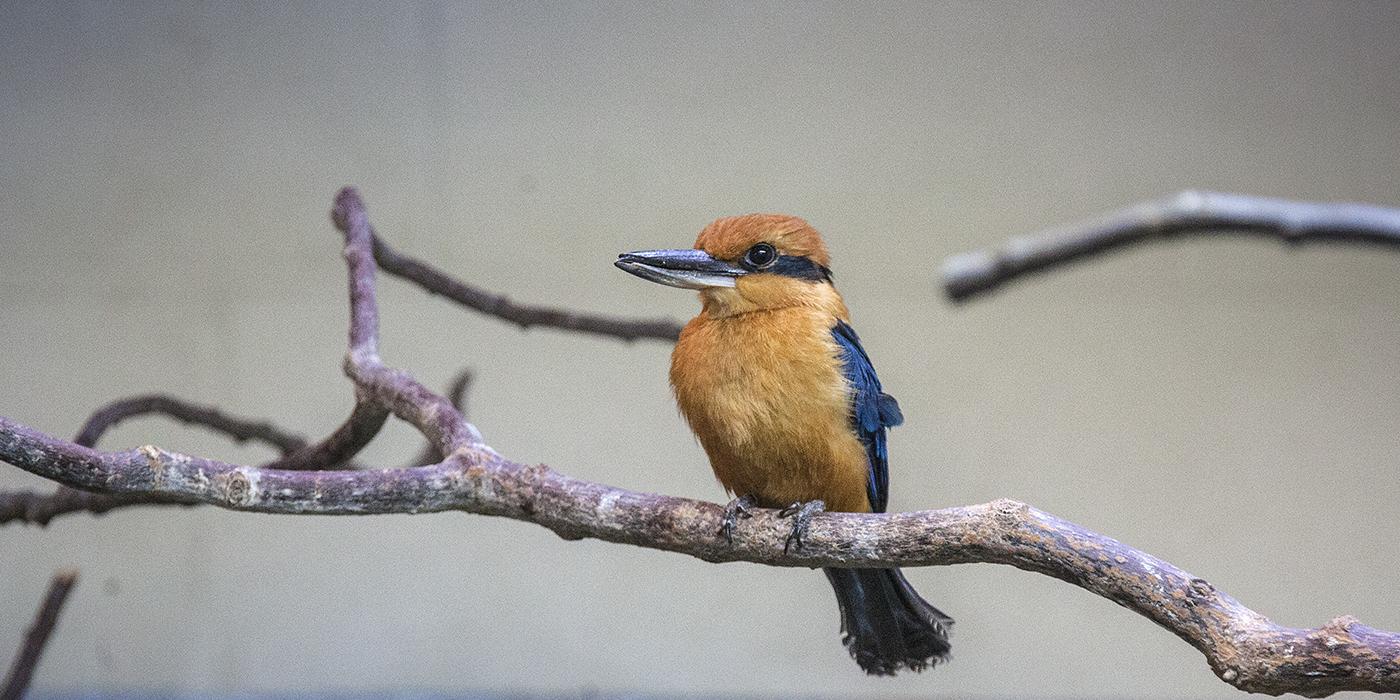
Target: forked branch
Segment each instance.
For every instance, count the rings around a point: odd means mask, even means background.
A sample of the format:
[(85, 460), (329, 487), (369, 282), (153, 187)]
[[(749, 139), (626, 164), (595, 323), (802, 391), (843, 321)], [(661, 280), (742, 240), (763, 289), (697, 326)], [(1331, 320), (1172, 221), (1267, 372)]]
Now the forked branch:
[(418, 428), (441, 459), (433, 464), (411, 468), (301, 471), (231, 464), (147, 446), (131, 451), (103, 452), (52, 437), (0, 417), (0, 459), (71, 487), (143, 499), (212, 504), (233, 510), (294, 514), (357, 514), (456, 511), (508, 517), (541, 525), (568, 539), (591, 538), (683, 553), (713, 562), (743, 561), (789, 567), (862, 567), (998, 563), (1053, 576), (1117, 602), (1160, 624), (1201, 651), (1218, 677), (1243, 690), (1273, 694), (1289, 692), (1318, 697), (1342, 690), (1400, 691), (1400, 636), (1341, 617), (1315, 629), (1281, 628), (1199, 578), (1164, 561), (1020, 503), (1010, 501), (921, 512), (882, 515), (830, 513), (814, 517), (803, 548), (784, 552), (787, 528), (772, 511), (761, 510), (738, 531), (731, 545), (718, 535), (723, 509), (712, 503), (624, 490), (564, 476), (542, 465), (531, 466), (509, 460), (491, 449), (453, 403), (427, 389), (406, 373), (386, 366), (379, 356), (373, 237), (359, 194), (349, 188), (338, 195), (333, 220), (345, 234), (351, 305), (350, 349), (344, 366), (361, 402), (385, 410)]
[[(227, 436), (236, 443), (261, 442), (278, 449), (284, 457), (278, 463), (295, 465), (288, 457), (313, 451), (301, 436), (288, 432), (270, 423), (231, 416), (215, 408), (202, 406), (161, 393), (131, 397), (111, 402), (95, 411), (82, 426), (74, 440), (77, 445), (93, 448), (107, 432), (120, 423), (138, 416), (163, 415), (186, 424), (197, 425)], [(98, 493), (61, 486), (47, 494), (30, 490), (0, 491), (0, 524), (17, 521), (45, 526), (55, 517), (76, 512), (102, 514), (121, 507), (139, 505), (192, 505), (181, 501), (160, 498), (153, 495)]]

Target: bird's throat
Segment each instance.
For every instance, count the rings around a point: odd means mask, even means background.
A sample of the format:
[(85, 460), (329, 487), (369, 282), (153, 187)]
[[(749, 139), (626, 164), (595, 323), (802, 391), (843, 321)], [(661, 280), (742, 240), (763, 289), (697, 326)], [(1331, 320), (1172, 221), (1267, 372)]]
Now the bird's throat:
[(711, 318), (718, 319), (759, 312), (798, 308), (803, 308), (826, 313), (832, 317), (847, 320), (849, 315), (841, 296), (830, 282), (813, 282), (771, 275), (751, 275), (740, 279), (734, 288), (708, 288), (701, 291), (700, 296), (704, 312)]

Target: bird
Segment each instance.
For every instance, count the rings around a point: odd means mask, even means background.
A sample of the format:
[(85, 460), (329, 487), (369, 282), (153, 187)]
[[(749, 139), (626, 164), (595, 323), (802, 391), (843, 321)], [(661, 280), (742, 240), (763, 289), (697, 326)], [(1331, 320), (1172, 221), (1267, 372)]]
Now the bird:
[[(739, 520), (750, 516), (753, 507), (775, 508), (794, 521), (786, 546), (801, 548), (810, 517), (825, 510), (848, 512), (885, 512), (889, 493), (887, 430), (904, 419), (896, 399), (886, 394), (851, 322), (847, 306), (834, 285), (829, 252), (820, 234), (802, 218), (778, 214), (751, 214), (718, 219), (701, 230), (692, 249), (644, 250), (620, 254), (614, 266), (639, 277), (665, 285), (698, 291), (702, 310), (684, 326), (671, 356), (670, 381), (679, 408), (706, 453), (718, 482), (735, 497), (726, 508), (720, 535), (731, 541)], [(866, 674), (890, 676), (904, 670), (921, 671), (948, 659), (953, 620), (923, 599), (897, 568), (824, 568), (838, 601), (843, 645)]]

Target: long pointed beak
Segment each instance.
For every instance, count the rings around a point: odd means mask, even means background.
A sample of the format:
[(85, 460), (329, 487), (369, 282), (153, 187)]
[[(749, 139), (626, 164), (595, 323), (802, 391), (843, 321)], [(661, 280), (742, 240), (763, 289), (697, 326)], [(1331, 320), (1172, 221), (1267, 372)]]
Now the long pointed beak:
[(715, 258), (700, 249), (640, 251), (621, 254), (614, 265), (620, 269), (647, 280), (670, 286), (689, 289), (701, 289), (713, 287), (734, 287), (738, 277), (748, 273), (746, 269)]

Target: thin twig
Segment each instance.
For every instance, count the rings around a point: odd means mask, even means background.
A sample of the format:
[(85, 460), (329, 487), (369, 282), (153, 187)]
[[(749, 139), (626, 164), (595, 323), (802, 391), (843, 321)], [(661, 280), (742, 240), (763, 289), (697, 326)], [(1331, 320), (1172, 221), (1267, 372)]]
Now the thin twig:
[[(463, 369), (454, 378), (448, 387), (446, 395), (450, 403), (466, 418), (466, 409), (465, 405), (466, 395), (473, 378), (471, 370)], [(442, 460), (446, 455), (440, 454), (430, 443), (413, 459), (409, 466), (415, 466), (431, 464)]]
[(388, 411), (376, 403), (357, 400), (350, 416), (339, 427), (323, 440), (313, 445), (308, 445), (264, 465), (268, 468), (295, 470), (317, 470), (330, 469), (345, 465), (377, 436), (388, 418)]
[(74, 442), (91, 447), (109, 430), (129, 418), (154, 414), (165, 415), (184, 423), (198, 425), (223, 434), (239, 444), (250, 441), (263, 442), (278, 449), (283, 456), (262, 465), (268, 468), (296, 470), (326, 469), (343, 465), (361, 451), (377, 435), (388, 415), (387, 411), (372, 403), (357, 402), (348, 419), (327, 437), (314, 445), (308, 444), (304, 437), (288, 432), (268, 422), (232, 417), (216, 408), (197, 405), (168, 395), (155, 394), (124, 398), (112, 402), (94, 412), (80, 430)]
[(60, 612), (77, 580), (78, 572), (70, 570), (57, 572), (53, 577), (43, 603), (26, 635), (22, 646), (14, 659), (4, 682), (0, 687), (0, 700), (19, 700), (24, 697), (50, 636), (57, 623)]
[(119, 423), (133, 417), (155, 414), (165, 415), (184, 423), (198, 425), (226, 435), (236, 443), (251, 441), (263, 442), (278, 449), (284, 455), (307, 446), (303, 437), (283, 430), (267, 422), (232, 417), (215, 408), (197, 405), (168, 395), (154, 394), (130, 397), (114, 401), (96, 410), (83, 425), (74, 441), (79, 444), (91, 447), (96, 445), (102, 435)]
[(944, 292), (951, 300), (962, 301), (1024, 275), (1042, 271), (1133, 244), (1191, 234), (1274, 236), (1288, 243), (1337, 242), (1400, 246), (1400, 209), (1353, 203), (1311, 203), (1224, 193), (1187, 191), (1164, 199), (1136, 205), (1081, 223), (1012, 239), (999, 248), (959, 254), (945, 259), (942, 271)]
[(115, 509), (132, 506), (177, 505), (189, 506), (195, 504), (177, 499), (163, 498), (155, 494), (126, 494), (96, 493), (61, 485), (50, 493), (42, 493), (32, 490), (0, 491), (0, 524), (19, 522), (46, 527), (52, 519), (58, 516), (81, 512), (97, 515), (103, 514)]
[(372, 236), (374, 258), (384, 272), (411, 281), (431, 293), (440, 295), (480, 312), (515, 324), (523, 328), (540, 326), (613, 337), (628, 341), (639, 339), (675, 341), (679, 335), (681, 325), (669, 320), (631, 320), (602, 315), (581, 313), (550, 307), (515, 303), (505, 296), (486, 291), (455, 279), (427, 264), (392, 250), (380, 237)]
[[(215, 408), (196, 404), (164, 394), (150, 394), (119, 399), (97, 409), (82, 426), (74, 440), (79, 445), (93, 448), (110, 429), (131, 418), (149, 415), (164, 415), (183, 423), (197, 425), (225, 435), (238, 444), (250, 441), (262, 442), (278, 449), (285, 456), (309, 449), (305, 438), (282, 429), (270, 423), (231, 416)], [(124, 506), (144, 505), (194, 505), (180, 500), (137, 497), (127, 494), (94, 493), (60, 485), (56, 490), (45, 494), (32, 490), (0, 491), (0, 524), (16, 521), (45, 526), (56, 516), (85, 511), (96, 516)], [(297, 468), (295, 461), (280, 468)], [(284, 460), (277, 460), (264, 466), (273, 466)]]

